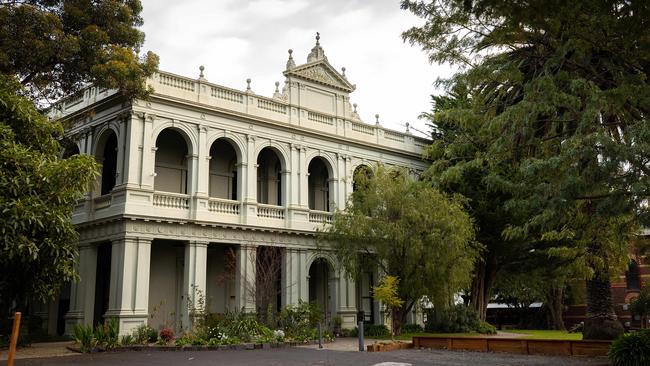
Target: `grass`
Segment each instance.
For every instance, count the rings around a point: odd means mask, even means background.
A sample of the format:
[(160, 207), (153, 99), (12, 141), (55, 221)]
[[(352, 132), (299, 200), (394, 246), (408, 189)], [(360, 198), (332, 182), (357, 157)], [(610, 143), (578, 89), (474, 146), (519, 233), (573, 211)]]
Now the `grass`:
[(582, 340), (582, 333), (569, 333), (568, 331), (548, 330), (530, 330), (510, 329), (508, 330), (504, 330), (504, 332), (520, 334), (528, 335), (524, 338), (531, 339), (545, 339), (568, 340)]
[[(582, 333), (569, 333), (568, 331), (546, 330), (507, 329), (502, 332), (521, 334), (523, 339), (538, 339), (561, 340), (582, 340)], [(394, 338), (397, 340), (410, 340), (414, 336), (450, 337), (472, 337), (483, 336), (483, 335), (475, 332), (467, 333), (426, 333), (405, 333)], [(385, 337), (371, 337), (374, 339), (391, 340), (390, 335)]]

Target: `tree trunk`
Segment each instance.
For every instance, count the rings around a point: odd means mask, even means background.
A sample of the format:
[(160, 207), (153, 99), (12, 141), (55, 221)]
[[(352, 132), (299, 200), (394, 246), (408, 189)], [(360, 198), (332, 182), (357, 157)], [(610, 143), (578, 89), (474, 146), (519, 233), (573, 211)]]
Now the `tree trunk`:
[(562, 315), (563, 311), (563, 302), (564, 288), (563, 284), (558, 284), (554, 282), (549, 288), (546, 293), (546, 301), (549, 311), (551, 322), (551, 327), (556, 330), (564, 330), (566, 329), (564, 324)]
[(490, 294), (492, 285), (496, 276), (496, 261), (491, 255), (484, 261), (478, 261), (475, 266), (474, 275), (472, 282), (471, 294), (469, 303), (477, 312), (480, 320), (485, 321), (486, 317), (487, 308), (490, 298)]
[(587, 303), (587, 310), (583, 333), (583, 339), (610, 340), (615, 339), (624, 332), (624, 328), (618, 320), (614, 310), (611, 295), (610, 282), (609, 275), (606, 269), (607, 265), (603, 269), (597, 269), (592, 278), (586, 281)]

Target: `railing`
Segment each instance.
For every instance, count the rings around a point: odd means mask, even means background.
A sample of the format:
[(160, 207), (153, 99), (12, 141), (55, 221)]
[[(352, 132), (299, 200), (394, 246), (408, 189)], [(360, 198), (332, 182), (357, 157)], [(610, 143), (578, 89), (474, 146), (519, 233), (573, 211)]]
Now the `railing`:
[(324, 223), (331, 224), (332, 222), (332, 218), (333, 216), (331, 212), (322, 211), (310, 210), (309, 213), (309, 222), (316, 223)]
[(329, 125), (333, 125), (333, 118), (330, 116), (325, 115), (309, 111), (308, 112), (308, 120)]
[(168, 74), (162, 74), (162, 72), (159, 76), (160, 83), (171, 87), (191, 91), (195, 91), (194, 81), (175, 76)]
[(371, 135), (374, 135), (374, 127), (367, 125), (362, 123), (352, 122), (351, 127), (352, 130), (358, 132)]
[(260, 98), (259, 100), (258, 98), (258, 108), (275, 112), (283, 114), (287, 114), (287, 106), (283, 104), (269, 100)]
[(159, 207), (169, 208), (184, 209), (189, 209), (189, 196), (182, 194), (166, 193), (162, 193), (158, 192), (153, 194), (153, 205)]
[(211, 87), (211, 96), (217, 98), (237, 103), (242, 104), (244, 99), (243, 93), (229, 89), (218, 87)]
[(279, 206), (262, 204), (258, 204), (257, 213), (257, 217), (276, 219), (284, 220), (285, 216), (285, 209), (283, 206)]
[(112, 200), (112, 195), (110, 194), (107, 194), (94, 198), (94, 208), (96, 209), (100, 209), (108, 207), (110, 207)]
[(217, 198), (209, 198), (208, 205), (208, 210), (212, 212), (228, 214), (233, 215), (240, 215), (240, 202), (232, 200), (223, 199)]
[(404, 142), (404, 134), (398, 132), (388, 131), (390, 130), (385, 130), (384, 133), (384, 137), (387, 139), (400, 142)]

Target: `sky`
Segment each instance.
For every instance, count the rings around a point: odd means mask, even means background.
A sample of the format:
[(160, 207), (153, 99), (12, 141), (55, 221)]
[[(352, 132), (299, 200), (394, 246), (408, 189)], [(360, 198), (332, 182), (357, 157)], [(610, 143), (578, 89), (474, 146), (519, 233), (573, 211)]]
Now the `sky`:
[(420, 113), (430, 110), (430, 95), (443, 92), (434, 87), (435, 79), (450, 77), (454, 72), (449, 66), (430, 64), (425, 53), (419, 47), (403, 42), (401, 33), (411, 27), (422, 24), (423, 20), (401, 9), (397, 0), (186, 0), (142, 0), (144, 25), (142, 29), (146, 35), (144, 50), (156, 52), (160, 57), (160, 70), (166, 71), (189, 77), (199, 77), (199, 65), (205, 66), (204, 76), (209, 82), (245, 91), (247, 77), (252, 79), (251, 88), (255, 93), (271, 97), (277, 80), (283, 85), (288, 49), (292, 49), (296, 64), (303, 64), (315, 42), (316, 31), (321, 33), (320, 42), (331, 65), (338, 70), (345, 66), (347, 79), (358, 88), (350, 95), (352, 103), (357, 103), (361, 120), (373, 124), (378, 113), (381, 126), (403, 131), (407, 122), (417, 130), (428, 132), (425, 122), (418, 119)]

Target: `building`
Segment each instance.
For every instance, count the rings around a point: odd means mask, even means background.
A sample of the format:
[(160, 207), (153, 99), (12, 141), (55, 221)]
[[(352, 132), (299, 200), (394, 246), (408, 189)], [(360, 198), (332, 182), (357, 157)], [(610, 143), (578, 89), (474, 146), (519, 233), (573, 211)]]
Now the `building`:
[[(68, 126), (67, 135), (76, 144), (65, 154), (92, 154), (102, 165), (102, 173), (91, 193), (74, 208), (73, 220), (80, 232), (79, 282), (70, 285), (58, 302), (37, 309), (37, 314), (45, 319), (50, 333), (70, 332), (75, 324), (94, 324), (108, 317), (119, 319), (121, 334), (126, 334), (139, 325), (147, 322), (156, 328), (170, 323), (184, 329), (189, 323), (188, 305), (204, 302), (210, 312), (251, 311), (297, 303), (300, 299), (319, 303), (329, 323), (337, 315), (347, 329), (355, 326), (358, 316), (371, 323), (381, 323), (380, 307), (369, 294), (377, 273), (368, 273), (358, 279), (351, 279), (342, 270), (331, 252), (316, 249), (315, 231), (330, 222), (333, 209), (342, 209), (352, 190), (355, 170), (380, 164), (405, 167), (415, 175), (427, 166), (420, 156), (427, 141), (409, 134), (362, 122), (349, 98), (356, 87), (328, 62), (318, 36), (305, 64), (296, 65), (290, 49), (282, 91), (277, 82), (273, 97), (257, 96), (249, 85), (244, 92), (208, 82), (201, 66), (199, 78), (188, 78), (160, 71), (148, 81), (155, 91), (148, 100), (125, 101), (117, 92), (90, 87), (60, 103), (54, 117), (63, 119)], [(273, 297), (261, 306), (256, 301), (260, 274), (255, 272), (263, 259), (275, 256), (282, 262), (276, 278), (271, 278)]]

